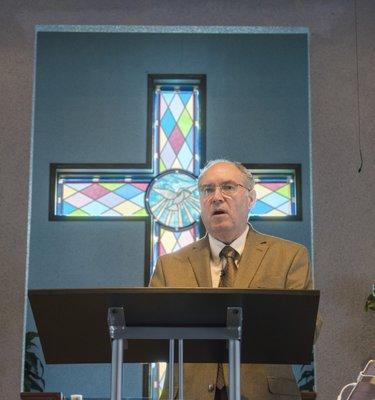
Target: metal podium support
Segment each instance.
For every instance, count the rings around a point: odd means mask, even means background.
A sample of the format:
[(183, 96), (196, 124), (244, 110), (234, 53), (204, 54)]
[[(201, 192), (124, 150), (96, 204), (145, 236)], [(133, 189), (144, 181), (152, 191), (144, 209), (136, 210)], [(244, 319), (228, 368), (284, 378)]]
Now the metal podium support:
[(227, 307), (227, 321), (225, 327), (136, 327), (127, 327), (125, 321), (125, 315), (124, 308), (120, 307), (113, 307), (108, 309), (108, 320), (109, 332), (112, 343), (112, 351), (111, 394), (111, 400), (121, 400), (123, 355), (123, 341), (127, 339), (168, 339), (170, 344), (169, 350), (169, 400), (173, 399), (173, 378), (174, 350), (174, 341), (178, 339), (179, 367), (179, 400), (183, 400), (183, 339), (203, 339), (212, 340), (216, 339), (228, 340), (229, 344), (229, 400), (240, 400), (240, 344), (242, 332), (242, 307)]

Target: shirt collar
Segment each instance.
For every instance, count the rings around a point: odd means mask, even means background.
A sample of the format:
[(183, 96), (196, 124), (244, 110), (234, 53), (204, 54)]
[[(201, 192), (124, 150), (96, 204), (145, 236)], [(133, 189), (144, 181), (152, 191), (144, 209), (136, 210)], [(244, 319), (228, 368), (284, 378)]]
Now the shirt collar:
[[(216, 239), (212, 236), (209, 233), (208, 238), (209, 236), (209, 241), (211, 253), (212, 260), (216, 263), (220, 261), (220, 259), (219, 255), (221, 251), (226, 245), (226, 244)], [(249, 226), (247, 224), (247, 226), (243, 233), (229, 245), (238, 252), (240, 256), (241, 256), (244, 249), (247, 235), (249, 230)]]

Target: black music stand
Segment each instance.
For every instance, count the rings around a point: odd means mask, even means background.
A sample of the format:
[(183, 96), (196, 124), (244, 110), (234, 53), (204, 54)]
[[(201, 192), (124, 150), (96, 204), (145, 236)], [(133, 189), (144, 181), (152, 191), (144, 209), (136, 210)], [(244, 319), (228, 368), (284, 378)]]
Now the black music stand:
[[(179, 347), (181, 351), (181, 340), (186, 338), (184, 362), (229, 362), (233, 366), (230, 375), (230, 400), (240, 399), (239, 362), (287, 364), (307, 363), (311, 361), (312, 349), (319, 298), (319, 291), (298, 291), (219, 288), (212, 289), (204, 288), (169, 289), (150, 288), (110, 288), (106, 289), (57, 289), (29, 290), (29, 297), (46, 362), (55, 364), (84, 363), (103, 363), (112, 362), (112, 376), (111, 399), (121, 399), (121, 379), (122, 357), (127, 362), (149, 362), (175, 360), (173, 339), (179, 339)], [(224, 338), (229, 340), (231, 354), (229, 358)], [(123, 338), (127, 340), (127, 348), (122, 351)], [(61, 326), (74, 326), (74, 329), (66, 330)], [(110, 343), (112, 338), (112, 357)]]

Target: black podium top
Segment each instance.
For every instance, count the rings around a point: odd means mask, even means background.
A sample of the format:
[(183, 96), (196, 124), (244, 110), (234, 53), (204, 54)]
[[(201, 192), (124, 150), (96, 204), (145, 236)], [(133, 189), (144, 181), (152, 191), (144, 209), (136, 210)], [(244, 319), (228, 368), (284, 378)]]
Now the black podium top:
[[(124, 307), (126, 326), (196, 326), (203, 327), (226, 326), (226, 307), (243, 307), (243, 337), (241, 345), (241, 362), (264, 363), (303, 364), (311, 362), (313, 340), (319, 299), (319, 291), (300, 291), (216, 288), (189, 288), (183, 289), (161, 288), (104, 288), (102, 289), (57, 289), (29, 290), (29, 297), (43, 350), (45, 359), (48, 364), (93, 363), (111, 363), (111, 349), (107, 321), (108, 307)], [(184, 362), (227, 362), (226, 342), (222, 340), (185, 340), (184, 345)], [(127, 348), (124, 352), (124, 362), (148, 362), (168, 360), (168, 340), (128, 340)]]

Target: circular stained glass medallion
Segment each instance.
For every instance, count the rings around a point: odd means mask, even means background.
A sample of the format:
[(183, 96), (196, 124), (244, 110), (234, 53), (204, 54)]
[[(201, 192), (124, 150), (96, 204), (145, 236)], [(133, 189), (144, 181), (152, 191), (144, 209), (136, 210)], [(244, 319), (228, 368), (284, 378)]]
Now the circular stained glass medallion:
[(199, 195), (197, 183), (197, 178), (193, 175), (182, 170), (169, 170), (157, 176), (150, 184), (146, 194), (146, 206), (149, 212), (159, 223), (168, 228), (176, 230), (182, 230), (190, 227), (199, 220), (200, 212), (199, 199)]

